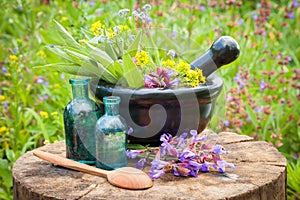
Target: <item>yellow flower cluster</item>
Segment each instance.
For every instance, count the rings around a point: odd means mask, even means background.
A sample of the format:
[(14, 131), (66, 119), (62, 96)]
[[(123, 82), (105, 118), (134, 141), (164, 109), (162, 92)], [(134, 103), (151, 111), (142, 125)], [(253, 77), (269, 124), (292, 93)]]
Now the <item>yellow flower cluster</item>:
[(201, 70), (197, 68), (198, 69), (192, 70), (188, 70), (186, 73), (185, 80), (187, 81), (190, 86), (195, 87), (206, 82), (206, 80), (202, 73), (202, 70)]
[(9, 60), (15, 62), (13, 61), (18, 61), (18, 57), (14, 55), (9, 55)]
[(148, 52), (142, 51), (138, 52), (137, 53), (135, 56), (136, 60), (136, 65), (141, 66), (142, 66), (142, 67), (150, 62), (150, 58), (148, 54), (146, 53)]
[(114, 28), (114, 31), (112, 28), (104, 29), (106, 28), (105, 24), (103, 24), (99, 21), (96, 22), (91, 25), (91, 26), (90, 30), (92, 31), (94, 35), (98, 36), (106, 34), (106, 35), (108, 38), (112, 38), (116, 36), (118, 33), (129, 30), (131, 29), (126, 25), (119, 25)]
[(188, 74), (186, 73), (190, 70), (190, 66), (189, 63), (185, 62), (182, 60), (180, 60), (178, 64), (177, 64), (175, 69), (178, 73), (183, 75)]
[(107, 35), (108, 38), (112, 38), (116, 36), (117, 33), (115, 32), (110, 28), (108, 30), (109, 33)]
[(37, 56), (46, 57), (46, 55), (44, 51), (42, 50), (38, 51), (36, 54)]
[(4, 147), (5, 149), (9, 149), (9, 144), (6, 140), (4, 143)]
[(183, 77), (184, 82), (185, 82), (192, 87), (195, 87), (206, 82), (206, 80), (202, 73), (202, 70), (198, 69), (192, 70), (190, 68), (190, 64), (181, 60), (176, 64), (176, 62), (170, 59), (167, 60), (162, 62), (162, 66), (174, 69), (180, 76), (181, 77)]
[(9, 128), (5, 126), (1, 126), (3, 127), (0, 127), (0, 134), (2, 133), (6, 133), (4, 134), (8, 135), (10, 134)]
[(1, 101), (5, 100), (5, 96), (1, 95), (0, 96), (0, 101)]
[(172, 68), (174, 69), (175, 67), (175, 61), (174, 61), (170, 59), (169, 59), (165, 61), (162, 61), (162, 66)]
[(67, 17), (63, 16), (61, 19), (62, 22), (67, 21), (69, 19)]
[(130, 28), (126, 25), (118, 25), (119, 28), (121, 32), (124, 31), (128, 31), (129, 29)]
[(97, 35), (98, 36), (102, 34), (104, 27), (105, 29), (105, 24), (103, 24), (99, 21), (96, 22), (92, 24), (90, 30), (95, 34), (93, 35)]
[(52, 111), (51, 116), (57, 116), (58, 114), (58, 112), (53, 112)]
[(40, 111), (39, 113), (41, 117), (46, 118), (50, 117), (49, 116), (49, 114), (48, 113), (44, 111)]
[(3, 127), (0, 127), (0, 133), (7, 132), (10, 130), (5, 126), (1, 126)]

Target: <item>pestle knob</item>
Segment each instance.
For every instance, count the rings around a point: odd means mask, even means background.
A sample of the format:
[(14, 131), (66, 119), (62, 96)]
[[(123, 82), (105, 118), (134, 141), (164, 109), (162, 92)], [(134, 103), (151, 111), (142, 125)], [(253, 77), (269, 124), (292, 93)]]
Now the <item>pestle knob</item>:
[(193, 69), (197, 68), (201, 69), (204, 76), (207, 77), (215, 71), (222, 66), (230, 63), (239, 57), (240, 48), (238, 44), (232, 37), (228, 36), (222, 36), (214, 42), (208, 51), (207, 51), (198, 58), (192, 62), (190, 63), (191, 69)]

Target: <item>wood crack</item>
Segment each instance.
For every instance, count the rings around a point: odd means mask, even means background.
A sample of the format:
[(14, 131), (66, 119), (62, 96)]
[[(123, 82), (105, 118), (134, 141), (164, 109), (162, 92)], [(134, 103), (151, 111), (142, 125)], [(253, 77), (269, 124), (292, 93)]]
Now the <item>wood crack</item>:
[(76, 200), (80, 200), (81, 199), (91, 192), (96, 188), (97, 188), (99, 184), (93, 184), (91, 185), (95, 185), (95, 186), (86, 192), (82, 195), (75, 199)]

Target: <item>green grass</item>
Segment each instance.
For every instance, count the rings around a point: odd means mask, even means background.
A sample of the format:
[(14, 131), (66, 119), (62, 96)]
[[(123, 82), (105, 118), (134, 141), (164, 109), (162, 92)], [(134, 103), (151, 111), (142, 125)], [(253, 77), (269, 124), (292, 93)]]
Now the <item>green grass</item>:
[[(245, 2), (240, 6), (236, 3), (232, 5), (223, 4), (219, 0), (214, 8), (206, 2), (190, 4), (190, 1), (182, 1), (181, 5), (172, 0), (162, 5), (152, 5), (151, 15), (153, 27), (163, 27), (180, 35), (187, 40), (196, 41), (200, 47), (198, 52), (194, 53), (196, 57), (204, 52), (216, 38), (222, 35), (229, 35), (235, 38), (240, 45), (241, 53), (239, 59), (217, 72), (223, 77), (225, 83), (223, 92), (218, 100), (218, 104), (215, 115), (210, 126), (216, 131), (232, 131), (252, 136), (259, 140), (265, 140), (274, 144), (288, 160), (288, 199), (299, 199), (299, 161), (300, 143), (300, 93), (299, 89), (300, 51), (299, 29), (300, 25), (300, 7), (292, 7), (292, 1), (270, 1), (270, 7), (264, 4), (259, 7), (260, 1), (252, 2)], [(98, 1), (92, 6), (87, 2), (82, 1), (66, 2), (61, 0), (51, 1), (51, 5), (44, 4), (37, 0), (19, 0), (14, 2), (3, 0), (0, 4), (2, 12), (0, 16), (0, 75), (0, 199), (12, 199), (12, 179), (11, 172), (14, 162), (27, 151), (38, 147), (48, 142), (64, 139), (62, 116), (64, 107), (71, 98), (70, 88), (68, 82), (69, 75), (34, 67), (47, 64), (53, 59), (45, 47), (56, 42), (53, 19), (61, 23), (74, 37), (77, 41), (84, 38), (84, 33), (82, 29), (88, 30), (91, 24), (98, 20), (104, 20), (108, 25), (115, 19), (119, 8), (132, 8), (136, 5), (134, 1), (111, 2), (104, 4)], [(184, 50), (196, 48), (195, 47), (179, 47)], [(256, 12), (259, 20), (254, 20)]]

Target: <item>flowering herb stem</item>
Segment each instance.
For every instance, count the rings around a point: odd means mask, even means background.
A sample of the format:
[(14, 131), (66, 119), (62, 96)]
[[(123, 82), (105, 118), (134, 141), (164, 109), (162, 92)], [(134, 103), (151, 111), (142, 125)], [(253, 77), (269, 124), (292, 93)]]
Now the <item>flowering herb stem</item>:
[[(188, 133), (183, 133), (177, 137), (173, 137), (169, 134), (163, 134), (160, 139), (162, 142), (161, 146), (156, 148), (148, 148), (141, 150), (127, 150), (127, 154), (128, 158), (133, 158), (140, 157), (140, 159), (135, 166), (142, 169), (146, 163), (151, 163), (151, 170), (149, 176), (154, 179), (160, 178), (164, 174), (171, 171), (176, 176), (188, 176), (197, 177), (199, 172), (209, 172), (210, 169), (214, 169), (224, 174), (226, 166), (234, 170), (234, 164), (226, 162), (220, 155), (229, 154), (221, 145), (211, 144), (216, 141), (215, 138), (210, 135), (211, 131), (205, 131), (200, 134), (198, 134), (196, 130), (191, 130), (190, 133), (191, 137), (188, 137)], [(214, 138), (210, 142), (209, 138)]]

